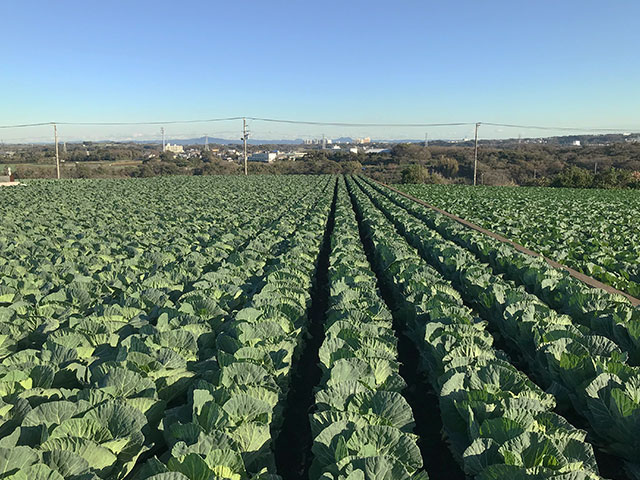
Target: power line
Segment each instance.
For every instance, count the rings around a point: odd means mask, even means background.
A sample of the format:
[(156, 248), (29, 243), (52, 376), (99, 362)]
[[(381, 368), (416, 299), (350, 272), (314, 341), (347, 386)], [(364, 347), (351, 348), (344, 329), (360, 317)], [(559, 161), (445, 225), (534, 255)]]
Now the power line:
[(452, 126), (462, 126), (475, 125), (474, 122), (437, 123), (362, 123), (340, 122), (328, 122), (312, 121), (296, 120), (278, 119), (255, 117), (245, 117), (250, 120), (276, 123), (297, 124), (311, 125), (330, 126), (372, 127), (429, 127)]
[(6, 129), (7, 128), (21, 128), (26, 127), (45, 126), (49, 126), (54, 124), (54, 122), (42, 122), (40, 123), (23, 124), (9, 125), (1, 125), (0, 128)]
[[(415, 127), (442, 127), (465, 126), (475, 126), (476, 122), (423, 123), (369, 123), (347, 122), (330, 122), (253, 117), (246, 117), (236, 116), (230, 117), (203, 119), (155, 121), (121, 122), (44, 122), (7, 125), (0, 125), (0, 129), (20, 128), (42, 126), (62, 125), (73, 126), (120, 126), (143, 125), (160, 125), (206, 123), (240, 120), (244, 119), (263, 122), (286, 124), (325, 126), (360, 127), (404, 127), (408, 128)], [(640, 131), (640, 128), (625, 129), (619, 128), (581, 127), (525, 125), (505, 123), (479, 122), (483, 125), (498, 127), (554, 131), (599, 132), (619, 132), (625, 130)]]
[(225, 118), (204, 119), (190, 120), (153, 121), (127, 122), (45, 122), (25, 124), (7, 125), (0, 125), (0, 128), (17, 128), (41, 126), (46, 126), (55, 124), (59, 125), (80, 126), (117, 126), (140, 125), (158, 125), (179, 124), (202, 123), (239, 120), (243, 117), (227, 117)]
[(312, 125), (337, 126), (366, 127), (433, 127), (456, 126), (465, 126), (474, 125), (474, 122), (434, 123), (365, 123), (343, 122), (328, 122), (297, 120), (254, 117), (227, 117), (223, 118), (188, 120), (154, 121), (126, 122), (46, 122), (26, 124), (6, 125), (1, 125), (0, 128), (19, 128), (51, 125), (55, 124), (59, 125), (78, 126), (117, 126), (140, 125), (159, 125), (178, 124), (201, 123), (241, 120), (244, 118), (248, 120), (276, 123)]
[[(601, 128), (593, 127), (595, 128), (587, 127), (565, 127), (545, 126), (527, 125), (505, 124), (498, 123), (482, 122), (482, 125), (487, 125), (492, 126), (512, 128), (530, 129), (545, 130), (568, 131), (600, 132), (619, 132), (626, 129), (622, 128)], [(630, 129), (633, 130), (640, 130), (638, 129)]]
[(158, 125), (179, 124), (202, 123), (239, 120), (243, 117), (228, 117), (224, 118), (203, 119), (191, 120), (183, 120), (161, 121), (133, 122), (55, 122), (62, 125), (85, 126), (115, 126), (138, 125)]

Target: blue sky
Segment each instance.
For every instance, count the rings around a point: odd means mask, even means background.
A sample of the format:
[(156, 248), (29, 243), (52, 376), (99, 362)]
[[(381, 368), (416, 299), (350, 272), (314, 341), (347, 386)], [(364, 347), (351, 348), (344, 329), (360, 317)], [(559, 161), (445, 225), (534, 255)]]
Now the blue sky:
[[(46, 121), (137, 121), (249, 116), (348, 122), (486, 122), (640, 129), (640, 28), (640, 2), (634, 1), (293, 1), (117, 1), (73, 0), (52, 1), (4, 0), (1, 10), (4, 21), (0, 34), (0, 125)], [(251, 129), (256, 137), (300, 137), (348, 135), (369, 135), (379, 138), (423, 138), (425, 129), (308, 127), (252, 122)], [(158, 136), (159, 127), (82, 127), (60, 126), (62, 138), (125, 138)], [(239, 122), (166, 126), (169, 136), (208, 135), (237, 138)], [(0, 131), (0, 139), (40, 138), (50, 135), (50, 127)], [(430, 129), (430, 138), (456, 138), (472, 136), (472, 127)], [(485, 126), (481, 130), (486, 137), (533, 135), (541, 132)]]

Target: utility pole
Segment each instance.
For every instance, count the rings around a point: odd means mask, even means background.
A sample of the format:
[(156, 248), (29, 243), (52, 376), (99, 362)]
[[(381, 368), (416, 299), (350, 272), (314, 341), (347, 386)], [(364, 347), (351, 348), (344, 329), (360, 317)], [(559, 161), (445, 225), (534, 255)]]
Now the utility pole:
[(55, 151), (56, 163), (57, 179), (61, 179), (60, 169), (59, 150), (58, 145), (58, 141), (57, 126), (55, 123), (53, 124), (54, 130)]
[(425, 147), (428, 147), (428, 132), (425, 132)]
[(164, 127), (161, 127), (162, 143), (162, 150), (164, 153), (165, 149), (165, 131)]
[(322, 148), (323, 150), (326, 149), (326, 141), (325, 134), (322, 134)]
[(597, 168), (598, 162), (596, 161), (594, 165), (594, 174), (597, 174)]
[(475, 125), (475, 138), (474, 159), (474, 164), (473, 185), (475, 186), (477, 183), (477, 169), (478, 147), (478, 129), (481, 124), (482, 123), (478, 122)]
[(243, 118), (243, 134), (242, 138), (243, 142), (243, 149), (244, 167), (244, 171), (245, 175), (248, 175), (247, 154), (247, 140), (249, 136), (249, 132), (247, 131), (246, 118)]
[(205, 135), (205, 143), (204, 150), (207, 151), (209, 150), (208, 141), (208, 135)]

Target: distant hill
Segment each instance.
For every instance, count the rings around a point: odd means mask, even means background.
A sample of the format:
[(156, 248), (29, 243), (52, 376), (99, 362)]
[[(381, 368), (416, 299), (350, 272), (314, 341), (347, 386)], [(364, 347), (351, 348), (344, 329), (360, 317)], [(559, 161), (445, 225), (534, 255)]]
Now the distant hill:
[[(303, 144), (303, 139), (288, 140), (282, 139), (273, 140), (251, 139), (251, 138), (246, 142), (251, 145), (274, 144)], [(199, 138), (181, 139), (167, 139), (166, 142), (168, 143), (180, 145), (205, 145), (205, 137), (197, 137)], [(242, 144), (241, 139), (235, 140), (212, 137), (208, 137), (208, 143), (212, 144), (228, 145), (235, 144)], [(139, 140), (134, 143), (143, 143), (147, 144), (151, 143), (155, 144), (163, 142), (157, 140)]]
[[(640, 133), (622, 133), (618, 134), (588, 135), (571, 135), (551, 137), (521, 138), (493, 139), (479, 139), (480, 145), (506, 148), (521, 144), (536, 144), (560, 146), (573, 146), (575, 142), (579, 141), (581, 146), (598, 146), (623, 143), (640, 143)], [(304, 139), (257, 139), (249, 138), (248, 145), (304, 145)], [(474, 142), (470, 139), (433, 139), (428, 141), (430, 146), (473, 146)], [(138, 139), (136, 140), (100, 140), (89, 142), (99, 144), (111, 143), (124, 144), (128, 143), (143, 144), (160, 144), (162, 140), (154, 139)], [(182, 145), (205, 145), (205, 136), (196, 138), (180, 139), (166, 139), (167, 143)], [(424, 143), (424, 139), (372, 139), (371, 144)], [(209, 144), (232, 145), (242, 144), (242, 140), (208, 137)], [(342, 143), (352, 144), (356, 141), (350, 137), (331, 138), (333, 144)], [(22, 144), (40, 145), (51, 144), (51, 140), (43, 142), (26, 142)], [(85, 143), (81, 140), (68, 140), (67, 144)]]
[[(250, 139), (246, 142), (251, 145), (263, 145), (267, 144), (278, 145), (287, 145), (304, 144), (304, 139)], [(205, 145), (205, 137), (203, 137), (184, 139), (172, 139), (166, 140), (168, 143), (182, 145)], [(211, 144), (219, 144), (223, 145), (238, 144), (242, 143), (241, 139), (236, 140), (219, 138), (213, 137), (209, 137), (208, 142)], [(347, 137), (341, 137), (336, 139), (332, 139), (333, 143), (353, 143), (354, 139)], [(140, 140), (135, 143), (162, 143), (158, 140), (154, 140), (148, 141)], [(398, 141), (390, 141), (394, 143)]]

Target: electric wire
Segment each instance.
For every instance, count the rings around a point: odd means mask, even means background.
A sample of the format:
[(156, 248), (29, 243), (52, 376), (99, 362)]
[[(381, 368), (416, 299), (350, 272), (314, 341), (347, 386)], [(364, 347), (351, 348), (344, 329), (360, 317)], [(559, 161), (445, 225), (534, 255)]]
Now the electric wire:
[(451, 122), (429, 123), (371, 123), (324, 121), (298, 120), (245, 116), (228, 117), (203, 119), (156, 121), (114, 122), (43, 122), (6, 125), (0, 125), (0, 129), (24, 128), (31, 127), (53, 125), (82, 126), (120, 126), (143, 125), (161, 125), (207, 123), (230, 121), (235, 121), (244, 119), (259, 122), (304, 125), (349, 127), (363, 127), (374, 128), (378, 127), (395, 128), (399, 127), (410, 128), (422, 128), (468, 126), (476, 125), (509, 128), (516, 128), (526, 130), (565, 131), (584, 132), (603, 132), (640, 131), (640, 128), (625, 129), (619, 128), (583, 127), (536, 125), (528, 125), (488, 122)]

